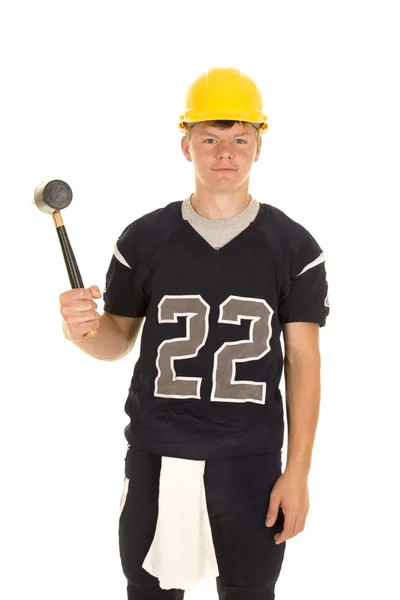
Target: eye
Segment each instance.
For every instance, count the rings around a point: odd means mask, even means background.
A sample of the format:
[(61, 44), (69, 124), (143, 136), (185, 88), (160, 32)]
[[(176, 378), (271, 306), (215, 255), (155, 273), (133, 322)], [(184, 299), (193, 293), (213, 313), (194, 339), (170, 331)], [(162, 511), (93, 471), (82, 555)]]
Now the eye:
[[(244, 139), (238, 138), (234, 141), (239, 141), (244, 143), (245, 144), (247, 143)], [(210, 140), (212, 141), (216, 141), (216, 140), (212, 138), (209, 138), (205, 140), (205, 143), (209, 142)]]

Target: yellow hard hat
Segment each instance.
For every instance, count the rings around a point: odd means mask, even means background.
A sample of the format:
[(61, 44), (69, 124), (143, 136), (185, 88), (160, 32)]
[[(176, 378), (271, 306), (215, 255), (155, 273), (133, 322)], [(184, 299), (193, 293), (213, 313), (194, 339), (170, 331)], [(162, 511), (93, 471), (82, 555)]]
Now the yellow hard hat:
[(185, 133), (188, 124), (192, 124), (204, 121), (215, 120), (229, 120), (249, 122), (258, 127), (260, 133), (264, 133), (268, 128), (267, 117), (263, 114), (262, 99), (261, 93), (254, 81), (239, 69), (214, 67), (199, 76), (189, 87), (186, 93), (184, 108), (184, 113), (180, 115), (178, 128)]

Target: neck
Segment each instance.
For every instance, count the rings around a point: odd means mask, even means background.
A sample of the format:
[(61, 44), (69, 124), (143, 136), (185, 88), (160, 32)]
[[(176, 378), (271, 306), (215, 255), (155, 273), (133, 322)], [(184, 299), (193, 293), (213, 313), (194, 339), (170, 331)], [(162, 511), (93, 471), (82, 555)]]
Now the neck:
[(198, 214), (208, 219), (213, 219), (217, 220), (229, 218), (235, 216), (245, 210), (251, 200), (251, 196), (246, 189), (245, 193), (241, 190), (240, 194), (236, 192), (222, 195), (218, 192), (212, 193), (208, 192), (206, 193), (197, 191), (191, 195), (190, 200), (192, 206)]

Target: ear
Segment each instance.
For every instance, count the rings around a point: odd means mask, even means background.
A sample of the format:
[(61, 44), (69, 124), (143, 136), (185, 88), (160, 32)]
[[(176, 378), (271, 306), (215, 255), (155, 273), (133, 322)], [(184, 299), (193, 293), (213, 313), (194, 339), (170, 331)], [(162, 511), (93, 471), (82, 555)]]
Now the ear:
[(257, 162), (259, 158), (261, 150), (262, 142), (262, 138), (260, 137), (257, 148), (256, 154), (254, 160), (254, 162)]
[(189, 162), (193, 162), (192, 161), (190, 154), (190, 148), (185, 136), (184, 135), (181, 139), (181, 148), (184, 155)]

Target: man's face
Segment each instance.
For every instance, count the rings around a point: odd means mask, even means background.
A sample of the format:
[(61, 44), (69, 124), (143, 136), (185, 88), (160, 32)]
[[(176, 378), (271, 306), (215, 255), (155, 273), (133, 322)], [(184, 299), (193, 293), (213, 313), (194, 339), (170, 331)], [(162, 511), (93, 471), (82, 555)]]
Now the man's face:
[(184, 137), (181, 144), (183, 153), (189, 161), (193, 162), (196, 176), (205, 186), (215, 189), (230, 189), (238, 187), (249, 177), (252, 164), (258, 160), (261, 147), (261, 139), (257, 149), (257, 136), (256, 129), (249, 123), (236, 123), (229, 129), (219, 129), (203, 123), (198, 123), (192, 129), (189, 145)]

